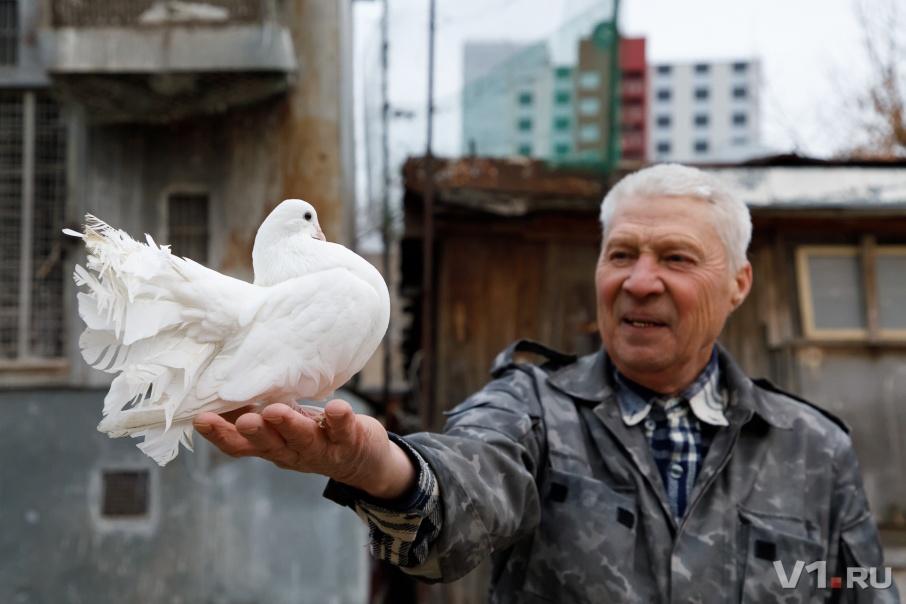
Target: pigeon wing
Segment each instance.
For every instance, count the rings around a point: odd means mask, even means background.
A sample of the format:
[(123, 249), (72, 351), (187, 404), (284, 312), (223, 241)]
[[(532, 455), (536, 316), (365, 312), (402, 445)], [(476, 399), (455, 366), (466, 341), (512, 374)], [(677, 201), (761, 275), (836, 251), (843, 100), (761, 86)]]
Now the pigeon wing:
[(366, 336), (379, 327), (375, 318), (379, 308), (379, 297), (374, 288), (345, 268), (332, 268), (288, 280), (267, 288), (262, 301), (255, 309), (253, 318), (245, 317), (240, 321), (248, 327), (216, 357), (198, 383), (196, 399), (204, 399), (213, 394), (226, 401), (245, 401), (258, 400), (269, 402), (300, 398), (319, 400), (331, 394), (360, 369), (374, 351), (365, 349), (364, 343), (372, 339)]

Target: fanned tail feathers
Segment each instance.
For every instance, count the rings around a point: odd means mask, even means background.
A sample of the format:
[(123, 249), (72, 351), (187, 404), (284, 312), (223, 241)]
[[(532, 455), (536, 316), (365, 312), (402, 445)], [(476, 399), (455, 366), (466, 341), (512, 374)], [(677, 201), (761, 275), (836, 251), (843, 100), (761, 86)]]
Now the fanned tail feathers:
[(216, 344), (200, 342), (186, 335), (183, 311), (192, 308), (191, 303), (179, 298), (179, 285), (187, 281), (180, 271), (189, 261), (173, 256), (167, 246), (160, 246), (147, 234), (145, 243), (136, 241), (123, 231), (114, 228), (88, 214), (83, 234), (67, 230), (67, 234), (83, 238), (88, 252), (87, 269), (77, 265), (73, 276), (75, 283), (88, 289), (78, 294), (79, 313), (87, 325), (78, 342), (87, 364), (106, 372), (117, 374), (104, 401), (104, 418), (97, 428), (113, 437), (128, 435), (145, 437), (139, 448), (163, 466), (177, 455), (180, 443), (191, 450), (192, 418), (208, 400), (196, 400), (193, 395), (198, 378), (217, 353)]

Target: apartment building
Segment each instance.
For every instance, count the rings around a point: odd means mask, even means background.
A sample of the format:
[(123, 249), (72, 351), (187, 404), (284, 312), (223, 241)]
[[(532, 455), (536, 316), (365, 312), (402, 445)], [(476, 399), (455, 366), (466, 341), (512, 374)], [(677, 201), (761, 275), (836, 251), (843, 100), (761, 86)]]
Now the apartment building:
[(761, 67), (757, 59), (739, 59), (734, 61), (682, 63), (657, 63), (649, 65), (648, 159), (656, 162), (673, 161), (700, 163), (733, 162), (745, 160), (764, 152), (761, 136)]

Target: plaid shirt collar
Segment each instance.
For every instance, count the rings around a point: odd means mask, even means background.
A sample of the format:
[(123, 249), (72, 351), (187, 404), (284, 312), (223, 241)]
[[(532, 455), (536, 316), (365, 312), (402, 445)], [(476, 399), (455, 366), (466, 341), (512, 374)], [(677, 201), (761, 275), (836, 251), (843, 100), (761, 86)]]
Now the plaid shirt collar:
[(702, 422), (716, 426), (725, 426), (730, 425), (724, 413), (727, 403), (726, 393), (720, 386), (720, 375), (717, 351), (715, 347), (707, 365), (693, 382), (677, 396), (671, 397), (658, 393), (636, 383), (623, 376), (611, 365), (617, 390), (617, 400), (624, 423), (628, 426), (633, 426), (643, 421), (649, 414), (653, 404), (658, 403), (669, 409), (686, 400), (693, 413)]

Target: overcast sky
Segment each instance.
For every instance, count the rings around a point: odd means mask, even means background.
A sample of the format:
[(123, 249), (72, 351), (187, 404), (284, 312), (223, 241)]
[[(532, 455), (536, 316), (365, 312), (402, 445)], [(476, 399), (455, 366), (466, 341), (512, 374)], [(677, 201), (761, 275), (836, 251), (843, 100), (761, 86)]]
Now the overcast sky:
[[(869, 78), (854, 0), (622, 0), (620, 22), (622, 35), (647, 37), (648, 62), (745, 58), (760, 58), (765, 82), (762, 94), (762, 141), (776, 151), (797, 150), (823, 157), (842, 147), (852, 136), (852, 116), (846, 114), (844, 100)], [(589, 11), (608, 12), (608, 0), (437, 0), (438, 12), (436, 78), (435, 154), (454, 155), (461, 153), (459, 100), (462, 81), (462, 44), (468, 40), (500, 40), (529, 41), (556, 39), (564, 24)], [(390, 103), (396, 109), (415, 111), (413, 119), (394, 119), (391, 130), (394, 165), (408, 155), (424, 152), (427, 57), (428, 0), (390, 0)], [(380, 1), (355, 3), (357, 93), (373, 118), (379, 116)], [(870, 5), (891, 0), (864, 0)]]

